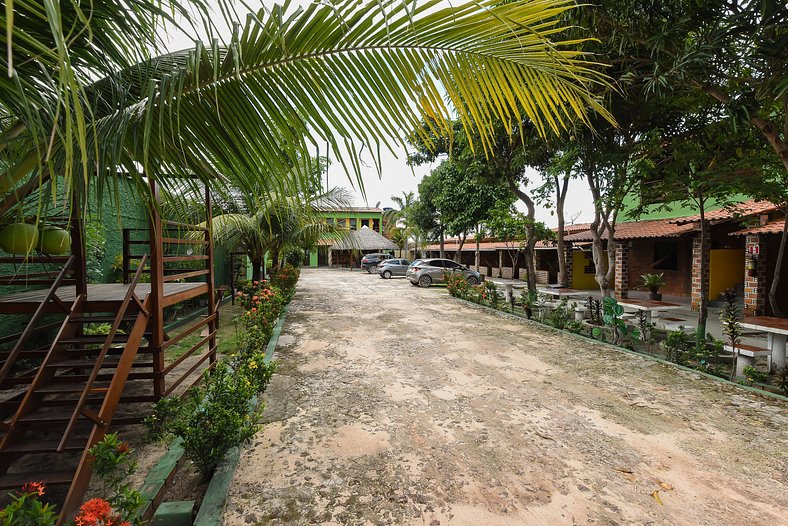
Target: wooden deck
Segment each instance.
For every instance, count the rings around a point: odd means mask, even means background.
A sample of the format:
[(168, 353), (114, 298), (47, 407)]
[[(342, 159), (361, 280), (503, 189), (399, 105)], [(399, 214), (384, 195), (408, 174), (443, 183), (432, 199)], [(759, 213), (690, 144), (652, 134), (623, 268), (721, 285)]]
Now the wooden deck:
[[(123, 301), (128, 285), (116, 283), (112, 284), (87, 284), (87, 302), (85, 311), (102, 312)], [(0, 297), (0, 314), (19, 313), (33, 313), (47, 293), (47, 289), (34, 290), (16, 293)], [(194, 297), (207, 293), (208, 287), (206, 283), (165, 283), (163, 287), (163, 307), (167, 307)], [(75, 286), (65, 286), (58, 289), (57, 295), (65, 303), (69, 304), (75, 300)], [(150, 293), (151, 287), (150, 283), (139, 283), (136, 288), (137, 295), (142, 301)]]

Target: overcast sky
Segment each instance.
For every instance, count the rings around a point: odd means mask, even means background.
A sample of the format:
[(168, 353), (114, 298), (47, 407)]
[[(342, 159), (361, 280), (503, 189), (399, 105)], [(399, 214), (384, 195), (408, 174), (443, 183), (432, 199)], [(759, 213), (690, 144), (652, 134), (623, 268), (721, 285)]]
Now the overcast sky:
[[(422, 166), (411, 169), (406, 163), (406, 154), (403, 150), (393, 153), (383, 150), (381, 154), (382, 175), (380, 179), (369, 155), (365, 159), (362, 153), (362, 174), (366, 198), (362, 194), (357, 186), (353, 189), (354, 176), (348, 177), (340, 163), (334, 162), (329, 170), (328, 179), (329, 186), (342, 186), (348, 188), (355, 197), (355, 206), (373, 206), (379, 203), (381, 207), (394, 206), (391, 196), (401, 196), (403, 192), (417, 192), (417, 187), (422, 178), (436, 166)], [(593, 217), (592, 203), (589, 192), (583, 181), (572, 181), (566, 202), (565, 209), (567, 223), (574, 218), (577, 223), (590, 221)], [(170, 51), (193, 47), (195, 38), (204, 38), (204, 35), (189, 35), (170, 29), (166, 35), (167, 46)], [(556, 226), (557, 220), (549, 208), (539, 207), (537, 211), (537, 220), (543, 221), (549, 226)], [(254, 7), (264, 5), (269, 7), (276, 2), (247, 0), (246, 4)], [(539, 181), (538, 173), (532, 171), (529, 175), (532, 181)], [(237, 9), (240, 14), (247, 11), (239, 0)], [(225, 27), (221, 32), (223, 36), (229, 37), (231, 31)], [(309, 0), (293, 1), (294, 4), (308, 4)], [(221, 14), (217, 14), (214, 20), (222, 20)], [(325, 156), (324, 146), (320, 153)]]

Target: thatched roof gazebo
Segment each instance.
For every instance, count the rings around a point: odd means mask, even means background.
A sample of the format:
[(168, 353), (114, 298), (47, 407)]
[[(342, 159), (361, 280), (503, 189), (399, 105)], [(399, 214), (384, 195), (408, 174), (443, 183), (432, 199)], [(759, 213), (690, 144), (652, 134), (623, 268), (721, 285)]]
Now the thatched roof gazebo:
[[(361, 229), (350, 232), (340, 240), (333, 244), (329, 250), (329, 264), (340, 266), (348, 265), (352, 268), (354, 264), (354, 253), (369, 253), (385, 251), (394, 251), (399, 247), (393, 242), (374, 230), (364, 225)], [(361, 258), (357, 258), (359, 262)]]

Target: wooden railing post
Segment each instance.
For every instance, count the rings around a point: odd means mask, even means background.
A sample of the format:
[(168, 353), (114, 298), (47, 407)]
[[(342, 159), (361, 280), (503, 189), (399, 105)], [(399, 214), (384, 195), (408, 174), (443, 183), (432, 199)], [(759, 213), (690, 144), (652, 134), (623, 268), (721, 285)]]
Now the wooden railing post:
[(80, 209), (81, 203), (78, 192), (74, 197), (71, 206), (70, 217), (71, 239), (71, 251), (75, 258), (73, 265), (73, 275), (75, 283), (76, 292), (76, 296), (87, 293), (87, 278), (86, 255), (86, 248), (84, 234), (85, 223)]
[(123, 244), (122, 251), (123, 256), (122, 265), (122, 281), (125, 285), (129, 283), (130, 265), (131, 248), (130, 247), (130, 229), (124, 228), (122, 231), (122, 240)]
[(208, 272), (206, 276), (208, 292), (208, 316), (210, 317), (215, 313), (217, 314), (216, 318), (209, 322), (208, 328), (210, 337), (209, 342), (210, 363), (216, 362), (216, 332), (218, 325), (218, 314), (215, 301), (214, 280), (214, 255), (212, 235), (212, 205), (210, 192), (210, 188), (206, 183), (205, 192), (206, 216), (206, 222), (207, 230), (205, 231), (206, 251), (207, 258), (206, 262)]
[(150, 212), (151, 216), (149, 237), (150, 243), (151, 309), (150, 327), (151, 331), (150, 342), (153, 360), (154, 380), (154, 395), (156, 399), (163, 397), (165, 392), (164, 355), (162, 347), (164, 340), (163, 285), (164, 272), (163, 263), (162, 223), (158, 208), (159, 202), (159, 193), (155, 182), (151, 180), (150, 185), (152, 201)]

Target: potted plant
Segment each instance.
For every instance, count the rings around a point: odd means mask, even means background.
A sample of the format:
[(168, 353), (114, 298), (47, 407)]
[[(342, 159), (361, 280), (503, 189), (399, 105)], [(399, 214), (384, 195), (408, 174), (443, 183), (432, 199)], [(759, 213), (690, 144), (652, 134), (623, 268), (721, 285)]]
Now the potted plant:
[(664, 274), (660, 273), (661, 274), (645, 274), (641, 276), (642, 282), (642, 287), (646, 288), (650, 291), (649, 296), (649, 300), (661, 301), (662, 295), (658, 290), (665, 285)]

